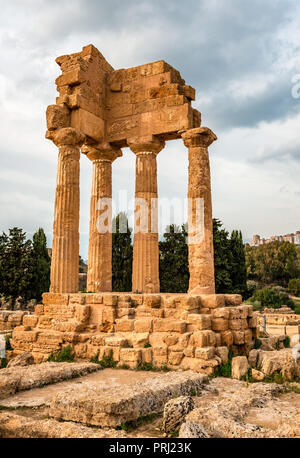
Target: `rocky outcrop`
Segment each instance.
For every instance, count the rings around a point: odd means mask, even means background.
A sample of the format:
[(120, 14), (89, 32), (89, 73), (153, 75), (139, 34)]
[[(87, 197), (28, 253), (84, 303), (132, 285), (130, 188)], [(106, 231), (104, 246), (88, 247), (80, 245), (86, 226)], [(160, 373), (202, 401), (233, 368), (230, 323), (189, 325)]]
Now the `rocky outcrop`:
[(2, 412), (0, 416), (0, 438), (81, 438), (125, 438), (127, 434), (122, 431), (110, 430), (101, 430), (87, 427), (69, 422), (59, 422), (52, 419), (39, 419), (29, 418), (8, 412)]
[(31, 353), (29, 352), (25, 352), (21, 354), (10, 360), (7, 366), (8, 369), (14, 367), (20, 367), (28, 366), (32, 364), (34, 364), (34, 359)]
[(57, 394), (52, 401), (50, 408), (50, 416), (58, 420), (69, 420), (78, 422), (89, 425), (93, 425), (103, 427), (116, 427), (125, 422), (134, 421), (141, 417), (151, 414), (161, 412), (165, 403), (174, 397), (178, 397), (182, 395), (190, 395), (195, 391), (200, 392), (203, 388), (204, 384), (208, 382), (207, 376), (189, 371), (182, 372), (170, 372), (161, 376), (149, 379), (145, 382), (140, 382), (133, 384), (128, 383), (126, 386), (116, 387), (105, 390), (95, 387), (85, 388), (74, 388)]
[(194, 409), (195, 405), (192, 397), (188, 396), (181, 396), (176, 399), (172, 399), (165, 404), (163, 418), (163, 429), (165, 433), (169, 434), (177, 430), (183, 422), (186, 416), (190, 411)]
[(179, 431), (179, 437), (182, 438), (208, 438), (210, 437), (205, 430), (200, 424), (189, 421), (182, 424)]
[(89, 363), (52, 363), (49, 362), (38, 365), (32, 365), (25, 367), (13, 367), (0, 370), (0, 399), (2, 399), (12, 395), (19, 391), (26, 390), (39, 387), (84, 375), (94, 372), (100, 369), (100, 365)]

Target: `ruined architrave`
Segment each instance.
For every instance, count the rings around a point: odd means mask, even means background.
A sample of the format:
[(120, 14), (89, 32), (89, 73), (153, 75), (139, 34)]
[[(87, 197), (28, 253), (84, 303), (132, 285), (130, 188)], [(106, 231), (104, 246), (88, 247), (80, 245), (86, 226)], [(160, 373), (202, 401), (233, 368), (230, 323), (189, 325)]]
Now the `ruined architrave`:
[[(157, 169), (156, 156), (163, 148), (167, 140), (182, 138), (189, 151), (189, 196), (193, 202), (189, 209), (189, 254), (190, 280), (189, 293), (215, 293), (214, 282), (210, 172), (207, 146), (217, 138), (208, 128), (200, 128), (201, 114), (190, 105), (195, 98), (195, 90), (182, 79), (179, 72), (164, 61), (159, 61), (128, 69), (114, 70), (97, 49), (91, 44), (78, 53), (62, 56), (56, 59), (63, 73), (56, 80), (59, 95), (55, 104), (47, 108), (47, 136), (59, 147), (59, 157), (55, 211), (51, 283), (51, 292), (69, 293), (77, 291), (78, 258), (79, 196), (79, 152), (86, 154), (93, 164), (93, 174), (90, 217), (89, 256), (88, 265), (88, 290), (95, 292), (111, 291), (111, 232), (101, 233), (96, 223), (104, 210), (99, 203), (99, 199), (112, 198), (111, 182), (112, 162), (122, 155), (121, 148), (129, 146), (136, 155), (136, 179), (135, 188), (136, 208), (133, 262), (133, 292), (144, 293), (156, 293), (160, 292), (159, 279), (159, 263), (157, 221)], [(147, 203), (147, 227), (139, 227), (141, 199)], [(203, 203), (204, 221), (196, 219), (197, 202)], [(200, 227), (203, 235), (196, 239), (195, 233)]]

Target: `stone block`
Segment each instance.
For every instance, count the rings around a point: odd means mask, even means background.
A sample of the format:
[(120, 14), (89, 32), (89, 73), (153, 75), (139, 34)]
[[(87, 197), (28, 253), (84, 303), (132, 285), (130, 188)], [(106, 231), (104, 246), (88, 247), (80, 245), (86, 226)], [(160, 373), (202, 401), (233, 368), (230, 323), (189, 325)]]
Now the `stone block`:
[(183, 357), (183, 352), (175, 352), (171, 351), (168, 355), (168, 363), (175, 366), (179, 365)]
[(219, 318), (225, 319), (228, 320), (229, 318), (229, 312), (228, 308), (224, 307), (220, 308), (217, 308), (212, 310), (212, 315), (214, 319)]
[(211, 329), (211, 316), (207, 314), (208, 315), (202, 314), (188, 314), (187, 321), (189, 323), (195, 325), (198, 330), (206, 330)]
[(132, 348), (122, 348), (120, 352), (120, 360), (127, 362), (140, 362), (142, 354), (140, 349)]
[(142, 318), (134, 320), (134, 331), (138, 333), (143, 332), (152, 332), (152, 325), (153, 319), (151, 318)]
[(229, 347), (233, 344), (233, 335), (232, 331), (228, 330), (229, 331), (222, 331), (221, 334), (221, 341), (222, 345)]
[(119, 332), (131, 332), (134, 330), (134, 326), (135, 320), (122, 319), (118, 319), (117, 321), (116, 319), (116, 331)]
[(153, 320), (153, 331), (156, 332), (173, 332), (184, 333), (186, 330), (186, 323), (180, 320), (160, 319), (155, 319), (157, 320)]
[(232, 378), (240, 380), (247, 374), (249, 368), (248, 361), (246, 356), (237, 356), (232, 359)]
[(236, 345), (243, 345), (245, 342), (245, 333), (242, 331), (232, 331), (233, 335), (233, 343)]
[(226, 306), (237, 306), (241, 304), (242, 302), (242, 296), (237, 294), (225, 294), (225, 302)]
[(84, 323), (88, 321), (90, 314), (90, 307), (87, 305), (76, 305), (75, 308), (75, 319), (80, 322)]
[(86, 294), (86, 304), (102, 304), (103, 302), (103, 296), (102, 294), (94, 293), (89, 293), (91, 294)]
[(107, 294), (103, 294), (103, 301), (104, 305), (109, 306), (113, 306), (113, 307), (117, 306), (118, 298), (118, 296), (117, 295)]
[(85, 304), (86, 300), (86, 298), (85, 294), (77, 293), (75, 294), (70, 294), (69, 297), (69, 304), (76, 305), (81, 305)]
[(200, 347), (195, 349), (195, 357), (198, 358), (206, 360), (213, 359), (215, 355), (215, 348), (213, 347)]
[(24, 326), (35, 327), (37, 326), (38, 320), (39, 319), (38, 316), (34, 315), (25, 315), (23, 318), (23, 324)]
[(204, 330), (206, 331), (196, 331), (191, 335), (189, 344), (190, 346), (199, 347), (215, 346), (216, 342), (216, 337), (214, 332), (209, 330)]
[(150, 295), (146, 294), (145, 296), (144, 294), (144, 305), (147, 307), (153, 308), (157, 308), (161, 306), (161, 296), (159, 295)]
[(68, 305), (69, 301), (69, 294), (51, 293), (43, 293), (42, 298), (43, 296), (43, 304), (46, 305)]
[(104, 338), (105, 345), (109, 347), (127, 347), (128, 345), (127, 339), (122, 337), (116, 336), (110, 336), (112, 337), (108, 337)]
[(220, 357), (222, 362), (222, 363), (226, 364), (228, 361), (228, 356), (229, 352), (228, 347), (224, 346), (218, 346), (216, 349), (216, 355)]
[(225, 298), (223, 294), (203, 294), (200, 296), (201, 300), (201, 307), (212, 309), (223, 307), (224, 307), (225, 303)]
[(224, 331), (228, 330), (228, 320), (223, 318), (213, 318), (212, 321), (212, 330), (217, 331)]

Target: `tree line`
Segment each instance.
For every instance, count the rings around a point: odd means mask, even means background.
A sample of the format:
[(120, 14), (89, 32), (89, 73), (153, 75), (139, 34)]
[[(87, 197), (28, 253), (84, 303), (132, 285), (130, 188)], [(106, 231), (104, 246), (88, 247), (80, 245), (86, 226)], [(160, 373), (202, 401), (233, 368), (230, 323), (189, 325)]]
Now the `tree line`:
[[(244, 246), (242, 235), (241, 231), (235, 230), (230, 233), (224, 229), (220, 220), (213, 219), (213, 228), (215, 276), (216, 293), (234, 293), (241, 294), (245, 300), (254, 293), (247, 286), (247, 279), (265, 284), (275, 283), (286, 287), (290, 281), (294, 291), (298, 292), (300, 287), (299, 282), (292, 280), (299, 278), (300, 270), (300, 248), (288, 242), (275, 242), (257, 247)], [(27, 301), (31, 299), (41, 300), (42, 293), (49, 290), (50, 280), (50, 258), (48, 253), (46, 235), (41, 227), (33, 236), (32, 241), (26, 239), (26, 234), (21, 228), (12, 228), (7, 235), (4, 231), (0, 237), (0, 294), (14, 303), (17, 298), (22, 297), (23, 301)], [(181, 226), (169, 225), (159, 243), (159, 268), (161, 292), (184, 293), (188, 291), (189, 276), (187, 234), (187, 224)], [(132, 261), (133, 257), (132, 230), (129, 226), (127, 217), (125, 213), (120, 213), (113, 220), (116, 230), (112, 235), (112, 291), (131, 291)], [(80, 272), (86, 272), (86, 266), (80, 257)]]

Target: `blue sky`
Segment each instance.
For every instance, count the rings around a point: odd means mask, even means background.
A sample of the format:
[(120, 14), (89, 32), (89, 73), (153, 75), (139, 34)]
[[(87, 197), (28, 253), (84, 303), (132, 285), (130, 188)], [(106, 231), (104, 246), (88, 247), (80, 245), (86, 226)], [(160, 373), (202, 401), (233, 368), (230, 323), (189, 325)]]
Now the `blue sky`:
[[(228, 230), (241, 229), (246, 241), (255, 233), (267, 236), (300, 230), (300, 98), (292, 98), (292, 79), (300, 75), (300, 3), (295, 0), (191, 0), (185, 1), (101, 0), (16, 0), (1, 3), (0, 32), (1, 55), (0, 66), (0, 231), (15, 226), (23, 227), (30, 237), (39, 226), (44, 227), (51, 247), (57, 154), (57, 148), (45, 138), (45, 108), (56, 101), (55, 78), (61, 73), (54, 59), (59, 55), (80, 51), (83, 46), (92, 42), (115, 68), (123, 68), (163, 59), (178, 69), (186, 82), (196, 88), (196, 101), (192, 104), (202, 112), (202, 123), (215, 131), (219, 139), (210, 148), (214, 216), (222, 220)], [(185, 198), (187, 190), (187, 151), (180, 140), (168, 143), (158, 157), (158, 174), (159, 196), (165, 198)], [(126, 189), (131, 199), (134, 192), (135, 156), (126, 148), (123, 156), (113, 164), (113, 187), (115, 197), (121, 189)], [(81, 162), (81, 255), (87, 257), (91, 163), (83, 156)]]

